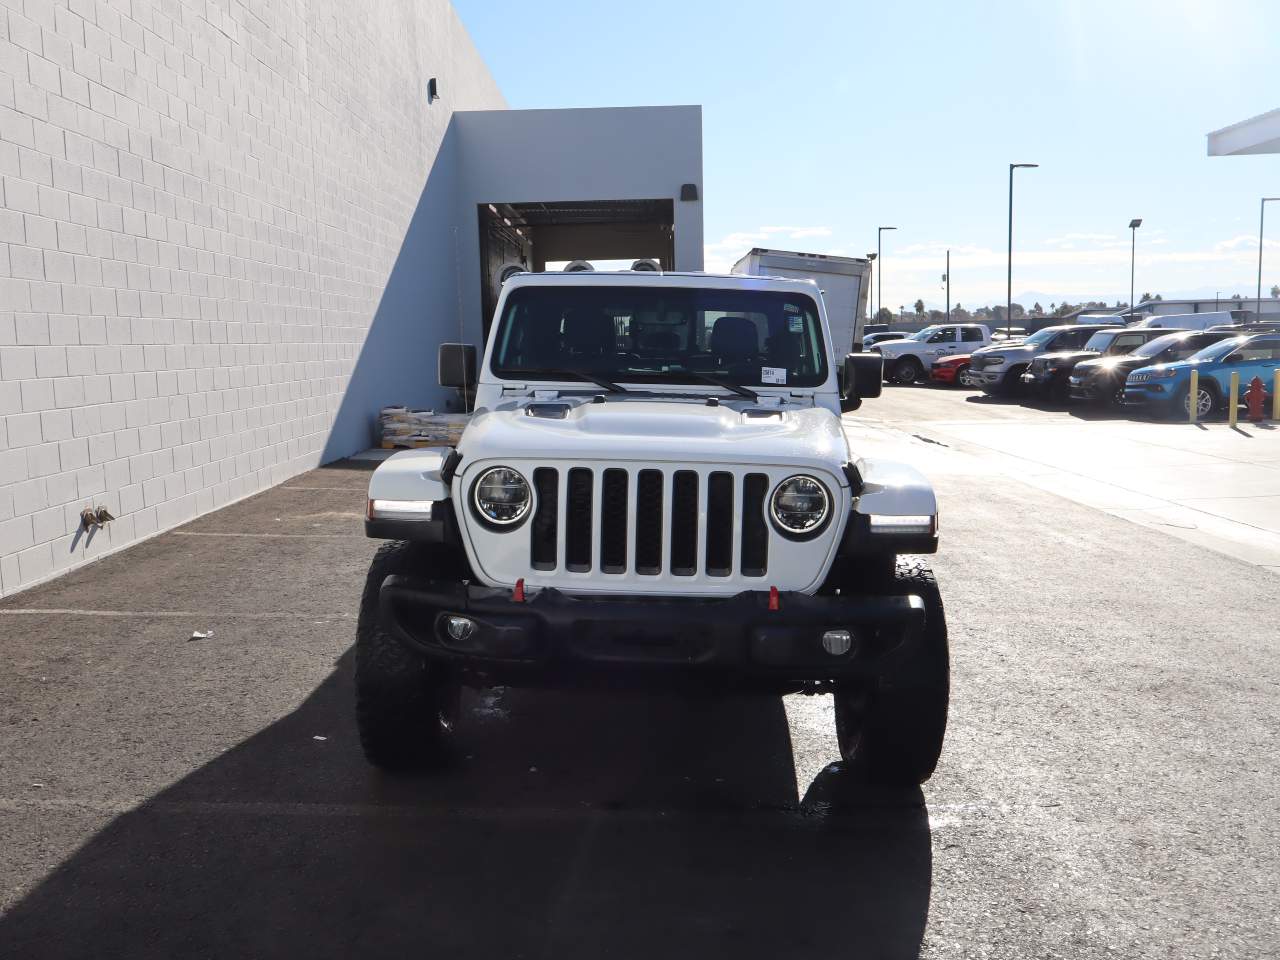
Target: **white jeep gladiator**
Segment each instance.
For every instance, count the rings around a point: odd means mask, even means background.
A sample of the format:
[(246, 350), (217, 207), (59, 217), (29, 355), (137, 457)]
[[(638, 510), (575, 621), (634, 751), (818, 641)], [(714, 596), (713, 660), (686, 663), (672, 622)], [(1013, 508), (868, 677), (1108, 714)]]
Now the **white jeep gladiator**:
[(919, 555), (937, 550), (937, 507), (931, 487), (912, 467), (851, 452), (839, 416), (881, 391), (881, 359), (872, 353), (834, 357), (823, 302), (813, 281), (697, 274), (600, 272), (517, 275), (503, 287), (478, 373), (473, 345), (443, 344), (438, 379), (474, 398), (474, 414), (456, 448), (400, 451), (379, 466), (370, 479), (366, 533), (385, 541), (372, 562), (359, 613), (356, 649), (356, 708), (361, 743), (371, 763), (392, 770), (435, 764), (448, 755), (463, 686), (648, 683), (716, 689), (833, 694), (838, 745), (850, 776), (881, 784), (920, 784), (932, 774), (943, 744), (949, 693), (949, 660), (943, 607), (935, 581)]

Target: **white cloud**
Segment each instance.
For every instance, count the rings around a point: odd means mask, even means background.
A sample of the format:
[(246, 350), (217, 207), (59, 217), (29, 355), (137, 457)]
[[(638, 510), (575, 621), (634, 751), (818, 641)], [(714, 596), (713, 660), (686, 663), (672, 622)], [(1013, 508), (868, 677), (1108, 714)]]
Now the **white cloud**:
[(1077, 243), (1113, 243), (1122, 240), (1115, 235), (1098, 233), (1067, 233), (1060, 237), (1049, 238), (1042, 242), (1048, 246), (1057, 246), (1062, 245), (1073, 246)]
[[(1052, 291), (1055, 296), (1076, 299), (1127, 299), (1130, 261), (1130, 238), (1123, 234), (1071, 232), (1014, 250), (1014, 290)], [(884, 250), (884, 305), (910, 304), (920, 297), (927, 302), (942, 301), (941, 275), (947, 250), (951, 253), (952, 299), (968, 306), (1004, 301), (1007, 250), (1003, 247), (949, 244), (935, 239)], [(1194, 246), (1171, 242), (1159, 229), (1139, 234), (1136, 258), (1138, 287), (1170, 297), (1191, 289), (1231, 289), (1243, 285), (1253, 288), (1257, 259), (1257, 236), (1244, 233)], [(727, 273), (739, 258), (755, 246), (783, 246), (779, 239), (811, 239), (798, 249), (834, 255), (862, 256), (861, 248), (850, 249), (846, 231), (823, 226), (792, 226), (770, 225), (730, 233), (704, 247), (706, 270)], [(1273, 282), (1269, 277), (1280, 272), (1280, 261), (1271, 250), (1280, 250), (1280, 240), (1267, 239), (1268, 259), (1264, 287)]]
[[(1240, 235), (1214, 244), (1214, 250), (1219, 251), (1246, 249), (1252, 249), (1256, 255), (1258, 243), (1257, 237), (1250, 235)], [(1280, 241), (1272, 239), (1266, 239), (1263, 246), (1268, 249), (1280, 247)]]

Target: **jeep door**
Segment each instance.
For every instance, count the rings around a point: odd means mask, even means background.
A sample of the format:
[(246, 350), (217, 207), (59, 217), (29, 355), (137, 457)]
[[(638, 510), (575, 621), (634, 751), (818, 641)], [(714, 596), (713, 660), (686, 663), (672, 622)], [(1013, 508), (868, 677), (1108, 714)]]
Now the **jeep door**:
[(926, 358), (926, 367), (934, 360), (957, 352), (959, 348), (958, 342), (959, 332), (957, 327), (943, 327), (936, 331), (926, 342), (923, 352)]
[(1230, 389), (1230, 377), (1233, 372), (1239, 373), (1240, 398), (1255, 376), (1260, 378), (1267, 393), (1272, 392), (1276, 370), (1280, 368), (1280, 337), (1262, 337), (1246, 342), (1232, 352), (1213, 373), (1225, 397)]

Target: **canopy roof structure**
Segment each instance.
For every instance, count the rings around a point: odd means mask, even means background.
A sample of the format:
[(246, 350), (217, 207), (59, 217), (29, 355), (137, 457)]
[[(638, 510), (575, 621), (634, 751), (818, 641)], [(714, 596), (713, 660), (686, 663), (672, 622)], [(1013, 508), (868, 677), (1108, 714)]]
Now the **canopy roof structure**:
[(1280, 108), (1265, 114), (1230, 125), (1207, 135), (1208, 156), (1219, 156), (1270, 154), (1280, 153)]

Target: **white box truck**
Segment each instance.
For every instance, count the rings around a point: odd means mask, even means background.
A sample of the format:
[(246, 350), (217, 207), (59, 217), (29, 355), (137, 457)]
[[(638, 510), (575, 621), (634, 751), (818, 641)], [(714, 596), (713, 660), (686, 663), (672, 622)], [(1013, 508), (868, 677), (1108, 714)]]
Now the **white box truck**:
[(855, 349), (854, 344), (861, 343), (868, 292), (867, 278), (871, 269), (871, 261), (864, 259), (759, 248), (754, 248), (737, 262), (732, 269), (733, 274), (798, 279), (812, 279), (820, 288), (825, 303), (836, 355), (841, 356)]

